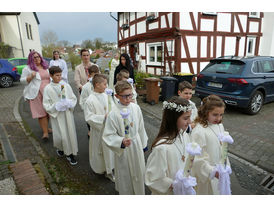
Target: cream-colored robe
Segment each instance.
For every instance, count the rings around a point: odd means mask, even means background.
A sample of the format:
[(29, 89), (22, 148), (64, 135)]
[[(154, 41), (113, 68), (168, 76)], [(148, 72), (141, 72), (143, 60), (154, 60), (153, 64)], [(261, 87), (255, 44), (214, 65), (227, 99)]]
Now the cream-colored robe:
[[(215, 166), (221, 162), (221, 146), (217, 136), (220, 132), (223, 133), (224, 129), (223, 124), (212, 124), (208, 123), (208, 127), (204, 128), (201, 124), (198, 123), (191, 133), (192, 142), (193, 141), (199, 144), (202, 149), (202, 154), (195, 157), (193, 164), (192, 174), (197, 178), (197, 191), (196, 189), (198, 195), (219, 195), (218, 186), (218, 179), (216, 178), (211, 179), (210, 175), (211, 176)], [(227, 160), (227, 164), (230, 165), (228, 158)]]
[(119, 65), (119, 60), (117, 60), (114, 58), (111, 60), (111, 64), (109, 74), (109, 88), (113, 89), (114, 91), (114, 75), (116, 67)]
[(46, 86), (44, 90), (43, 101), (43, 106), (46, 111), (50, 116), (52, 126), (53, 134), (53, 141), (54, 147), (58, 148), (58, 150), (64, 151), (65, 155), (71, 155), (69, 154), (77, 155), (78, 149), (77, 138), (75, 126), (73, 113), (73, 109), (77, 103), (77, 99), (72, 90), (69, 84), (64, 83), (65, 94), (67, 99), (70, 99), (73, 103), (73, 107), (65, 111), (60, 112), (55, 109), (55, 104), (60, 100), (61, 88), (61, 84), (57, 84), (52, 82)]
[[(186, 161), (188, 157), (188, 153), (186, 151), (186, 145), (191, 142), (188, 134), (184, 133), (182, 134), (178, 134), (175, 140), (172, 144), (168, 144), (164, 143), (157, 146), (152, 149), (152, 153), (149, 156), (147, 161), (145, 177), (145, 183), (149, 188), (152, 192), (153, 195), (171, 195), (174, 193), (170, 187), (175, 179), (175, 176), (178, 170), (184, 169)], [(157, 143), (158, 144), (165, 141), (164, 138)], [(182, 155), (186, 156), (185, 157), (185, 161), (182, 160)]]
[(87, 99), (91, 93), (94, 89), (93, 84), (91, 82), (87, 82), (82, 88), (81, 94), (80, 95), (79, 104), (82, 110), (84, 110), (84, 105)]
[(105, 114), (108, 113), (108, 96), (104, 93), (97, 93), (92, 91), (86, 101), (84, 108), (85, 120), (90, 126), (92, 131), (89, 142), (89, 159), (90, 165), (94, 172), (101, 174), (103, 174), (106, 170), (107, 174), (111, 174), (114, 167), (114, 154), (106, 145), (102, 140), (102, 136), (104, 128), (104, 124)]
[(190, 104), (192, 107), (191, 117), (190, 118), (191, 122), (193, 122), (198, 115), (198, 111), (196, 107), (195, 103), (190, 100), (189, 99)]
[[(115, 186), (120, 195), (144, 195), (145, 193), (144, 181), (145, 167), (145, 162), (143, 149), (147, 147), (147, 142), (148, 138), (144, 127), (144, 123), (142, 113), (140, 107), (134, 103), (130, 103), (128, 106), (124, 106), (118, 103), (116, 107), (111, 111), (107, 118), (104, 132), (103, 137), (104, 142), (108, 145), (111, 150), (115, 152)], [(125, 137), (125, 131), (124, 122), (119, 112), (124, 108), (128, 108), (130, 110), (129, 121), (131, 124), (129, 131), (129, 136), (132, 140), (130, 146), (125, 148), (121, 148), (122, 141)]]

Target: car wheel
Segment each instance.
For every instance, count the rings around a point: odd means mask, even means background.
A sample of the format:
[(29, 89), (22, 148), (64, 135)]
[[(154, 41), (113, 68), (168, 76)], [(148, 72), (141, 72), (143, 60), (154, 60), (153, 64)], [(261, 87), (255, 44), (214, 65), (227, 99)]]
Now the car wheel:
[(257, 114), (261, 109), (263, 105), (264, 99), (264, 97), (262, 93), (263, 92), (257, 91), (251, 96), (250, 102), (247, 109), (247, 113), (253, 115)]
[(0, 86), (5, 88), (10, 87), (13, 83), (13, 78), (11, 76), (7, 75), (1, 75), (0, 78)]

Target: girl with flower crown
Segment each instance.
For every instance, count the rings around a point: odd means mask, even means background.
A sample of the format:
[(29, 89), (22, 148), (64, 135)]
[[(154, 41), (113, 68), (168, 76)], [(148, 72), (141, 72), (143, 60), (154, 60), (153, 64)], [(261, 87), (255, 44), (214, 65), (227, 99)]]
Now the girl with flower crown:
[(147, 163), (145, 177), (145, 183), (149, 188), (152, 192), (152, 194), (174, 194), (173, 189), (173, 183), (175, 179), (176, 173), (181, 169), (183, 170), (185, 167), (188, 154), (186, 151), (187, 144), (190, 143), (189, 135), (185, 132), (191, 122), (190, 120), (192, 107), (190, 105), (189, 101), (180, 97), (174, 96), (167, 102), (163, 102), (163, 107), (164, 111), (161, 126), (159, 132), (152, 144), (152, 152), (148, 158)]
[(103, 140), (107, 145), (115, 154), (115, 187), (120, 195), (144, 195), (145, 193), (144, 177), (145, 169), (145, 162), (144, 153), (147, 149), (147, 142), (148, 138), (145, 129), (142, 113), (140, 107), (136, 104), (132, 103), (132, 86), (126, 81), (119, 81), (115, 86), (116, 93), (115, 96), (119, 101), (109, 114), (107, 118), (103, 135)]
[[(225, 105), (222, 99), (215, 95), (211, 95), (203, 99), (202, 104), (198, 110), (198, 116), (195, 120), (196, 127), (192, 130), (191, 137), (193, 141), (199, 144), (202, 149), (201, 155), (195, 157), (193, 164), (193, 169), (192, 171), (197, 180), (197, 195), (208, 195), (215, 194), (213, 195), (225, 194), (220, 192), (224, 186), (227, 188), (226, 194), (230, 194), (230, 184), (229, 175), (231, 172), (230, 164), (227, 155), (227, 151), (223, 150), (222, 146), (226, 144), (224, 138), (228, 139), (230, 143), (233, 143), (233, 139), (229, 136), (228, 132), (225, 132), (222, 122), (223, 115), (225, 110)], [(227, 177), (226, 180), (227, 184), (226, 185), (222, 185), (223, 177)], [(220, 168), (220, 163), (222, 165)], [(223, 153), (226, 152), (226, 155)]]

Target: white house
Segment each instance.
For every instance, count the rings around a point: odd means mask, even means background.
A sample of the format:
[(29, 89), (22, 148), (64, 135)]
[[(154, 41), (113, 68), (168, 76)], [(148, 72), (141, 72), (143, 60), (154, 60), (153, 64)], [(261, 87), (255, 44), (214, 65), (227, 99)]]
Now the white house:
[(233, 55), (239, 56), (260, 55), (274, 55), (274, 42), (273, 38), (274, 30), (273, 22), (274, 18), (274, 13), (256, 12), (118, 12), (118, 46), (122, 52), (126, 52), (130, 54), (134, 64), (140, 70), (158, 75), (166, 74), (170, 72), (183, 72), (197, 74), (208, 64), (209, 60), (220, 56)]
[(38, 51), (41, 55), (42, 51), (38, 26), (40, 24), (37, 16), (35, 12), (0, 12), (0, 42), (4, 42), (12, 47), (12, 52), (10, 57), (27, 57), (30, 51), (33, 50)]

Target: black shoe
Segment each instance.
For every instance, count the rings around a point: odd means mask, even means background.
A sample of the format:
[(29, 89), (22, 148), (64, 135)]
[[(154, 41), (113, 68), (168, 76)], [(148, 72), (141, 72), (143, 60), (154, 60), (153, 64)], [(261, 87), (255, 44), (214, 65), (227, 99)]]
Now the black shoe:
[(75, 159), (73, 155), (72, 154), (66, 157), (70, 164), (72, 165), (76, 165), (78, 163)]
[(58, 156), (60, 157), (64, 156), (64, 152), (57, 149), (57, 151), (56, 151)]

